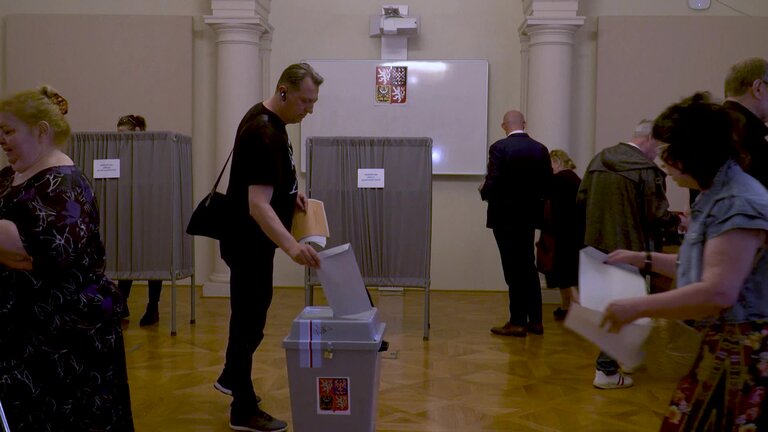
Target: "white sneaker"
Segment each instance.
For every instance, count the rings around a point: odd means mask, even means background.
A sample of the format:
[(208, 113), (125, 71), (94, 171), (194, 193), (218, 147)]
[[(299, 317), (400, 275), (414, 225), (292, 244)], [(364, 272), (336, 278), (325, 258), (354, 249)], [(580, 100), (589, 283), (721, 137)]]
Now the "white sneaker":
[(593, 386), (600, 389), (618, 389), (627, 388), (633, 386), (633, 381), (631, 377), (628, 377), (619, 372), (613, 375), (606, 375), (603, 371), (596, 370)]

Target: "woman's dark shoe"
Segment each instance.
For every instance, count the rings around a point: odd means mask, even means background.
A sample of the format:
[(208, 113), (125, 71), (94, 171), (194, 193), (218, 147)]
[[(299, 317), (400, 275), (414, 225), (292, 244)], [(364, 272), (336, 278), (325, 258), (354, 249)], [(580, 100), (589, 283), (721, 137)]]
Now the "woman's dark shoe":
[(557, 321), (562, 321), (566, 318), (568, 311), (567, 309), (563, 309), (559, 307), (553, 311), (554, 319)]
[(120, 318), (125, 320), (129, 317), (130, 313), (127, 303), (125, 303), (120, 313)]
[(157, 303), (148, 303), (145, 313), (140, 320), (139, 324), (141, 327), (155, 324), (159, 322), (159, 314), (158, 307)]

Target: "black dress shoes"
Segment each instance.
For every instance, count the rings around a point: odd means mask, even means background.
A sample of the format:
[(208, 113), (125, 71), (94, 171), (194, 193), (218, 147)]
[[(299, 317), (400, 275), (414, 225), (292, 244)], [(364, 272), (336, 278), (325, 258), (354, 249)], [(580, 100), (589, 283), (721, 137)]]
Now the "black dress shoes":
[(528, 334), (525, 326), (514, 325), (507, 321), (503, 326), (499, 327), (491, 327), (491, 333), (502, 336), (507, 336), (524, 337)]

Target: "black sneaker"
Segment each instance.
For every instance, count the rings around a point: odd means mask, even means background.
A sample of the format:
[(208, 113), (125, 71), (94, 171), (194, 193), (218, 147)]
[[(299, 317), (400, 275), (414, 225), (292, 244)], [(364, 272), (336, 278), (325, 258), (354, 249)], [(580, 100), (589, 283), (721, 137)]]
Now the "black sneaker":
[(124, 302), (123, 307), (120, 313), (120, 318), (124, 320), (128, 320), (127, 319), (130, 315), (130, 313), (129, 308), (127, 303), (125, 303)]
[(145, 313), (140, 320), (140, 326), (142, 327), (151, 325), (155, 324), (159, 322), (159, 312), (157, 303), (148, 303)]
[(257, 412), (249, 416), (239, 417), (231, 415), (230, 420), (230, 429), (238, 431), (263, 432), (283, 432), (287, 430), (287, 423), (273, 417), (264, 411), (257, 408)]
[[(223, 374), (214, 382), (213, 387), (220, 392), (228, 396), (232, 396), (231, 384), (228, 381)], [(255, 400), (257, 404), (261, 403), (262, 399), (259, 395), (255, 395)]]
[(554, 319), (557, 321), (562, 321), (566, 318), (568, 311), (568, 309), (563, 309), (559, 307), (553, 311)]

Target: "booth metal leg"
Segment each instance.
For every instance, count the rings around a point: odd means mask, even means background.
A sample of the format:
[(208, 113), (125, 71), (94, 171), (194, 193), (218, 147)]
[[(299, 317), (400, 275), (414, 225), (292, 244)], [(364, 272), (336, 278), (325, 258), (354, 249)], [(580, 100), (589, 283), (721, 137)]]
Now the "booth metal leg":
[(430, 320), (430, 290), (428, 286), (424, 290), (424, 319), (423, 338), (424, 342), (429, 340)]
[(177, 332), (176, 313), (177, 290), (176, 279), (176, 275), (174, 274), (171, 281), (172, 285), (171, 296), (171, 336), (176, 336)]
[(190, 297), (191, 295), (190, 304), (190, 311), (191, 315), (190, 320), (190, 324), (196, 324), (196, 293), (195, 276), (192, 272), (191, 279), (191, 284)]

